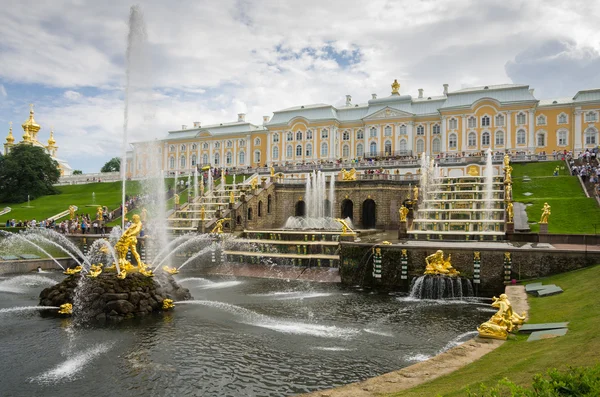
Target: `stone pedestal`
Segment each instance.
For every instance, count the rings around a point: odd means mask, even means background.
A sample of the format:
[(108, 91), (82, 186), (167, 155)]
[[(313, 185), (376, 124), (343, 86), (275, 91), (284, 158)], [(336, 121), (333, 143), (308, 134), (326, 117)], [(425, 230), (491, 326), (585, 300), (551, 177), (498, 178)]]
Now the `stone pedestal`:
[(233, 209), (234, 205), (235, 204), (230, 202), (229, 205), (229, 209)]
[(512, 222), (507, 222), (505, 232), (510, 233), (514, 233), (514, 223)]
[(180, 208), (180, 204), (174, 204), (174, 210), (178, 211)]
[(539, 234), (548, 234), (548, 224), (546, 223), (539, 223), (540, 228), (539, 230)]
[(405, 221), (401, 221), (399, 224), (398, 235), (398, 239), (404, 239), (408, 238), (407, 229), (407, 222)]

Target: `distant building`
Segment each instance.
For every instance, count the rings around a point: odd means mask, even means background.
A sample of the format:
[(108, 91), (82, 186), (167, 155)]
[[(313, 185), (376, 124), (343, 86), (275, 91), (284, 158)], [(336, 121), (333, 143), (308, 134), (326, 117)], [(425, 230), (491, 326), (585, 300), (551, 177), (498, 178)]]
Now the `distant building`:
[[(46, 146), (38, 140), (38, 132), (40, 131), (41, 127), (34, 119), (33, 105), (31, 105), (29, 119), (24, 122), (22, 126), (24, 133), (22, 137), (23, 139), (16, 144), (26, 144), (40, 147), (46, 150), (46, 151), (58, 164), (62, 176), (72, 175), (72, 169), (67, 162), (56, 157), (58, 146), (56, 146), (56, 142), (53, 136), (53, 132), (51, 129), (49, 138)], [(8, 135), (4, 144), (4, 153), (8, 154), (12, 148), (16, 145), (12, 130), (12, 123), (10, 124)]]
[(528, 85), (515, 84), (475, 87), (452, 91), (444, 83), (442, 96), (426, 96), (420, 88), (417, 97), (400, 94), (400, 86), (395, 80), (390, 97), (377, 98), (375, 93), (367, 103), (354, 104), (348, 94), (344, 106), (337, 107), (326, 104), (304, 105), (275, 111), (272, 118), (264, 116), (262, 126), (245, 122), (245, 114), (239, 114), (237, 122), (203, 126), (196, 121), (191, 129), (184, 126), (179, 130), (171, 131), (160, 141), (135, 143), (127, 167), (128, 176), (143, 176), (151, 160), (159, 156), (163, 170), (171, 172), (186, 172), (198, 166), (208, 165), (227, 168), (324, 161), (407, 156), (416, 156), (422, 153), (434, 156), (462, 156), (491, 149), (495, 152), (550, 153), (564, 150), (577, 152), (598, 146), (599, 138), (600, 89), (579, 91), (574, 97), (543, 100), (536, 99)]

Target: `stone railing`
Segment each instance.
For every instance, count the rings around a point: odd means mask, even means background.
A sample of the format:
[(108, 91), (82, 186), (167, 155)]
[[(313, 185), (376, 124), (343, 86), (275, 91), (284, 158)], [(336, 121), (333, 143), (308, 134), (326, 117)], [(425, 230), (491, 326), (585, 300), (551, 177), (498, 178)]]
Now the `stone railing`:
[(97, 182), (112, 182), (119, 181), (121, 177), (119, 172), (108, 172), (104, 173), (96, 173), (64, 176), (61, 176), (57, 185), (66, 185), (81, 184)]
[(3, 215), (4, 215), (8, 213), (12, 210), (11, 207), (6, 207), (0, 210), (0, 216)]

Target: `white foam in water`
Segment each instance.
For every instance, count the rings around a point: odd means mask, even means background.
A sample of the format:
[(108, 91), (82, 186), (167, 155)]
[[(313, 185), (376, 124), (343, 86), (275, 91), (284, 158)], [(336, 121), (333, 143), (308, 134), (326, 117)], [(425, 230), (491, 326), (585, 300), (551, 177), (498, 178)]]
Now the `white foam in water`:
[(20, 293), (25, 292), (25, 288), (29, 287), (46, 286), (50, 286), (54, 285), (58, 283), (57, 281), (51, 278), (43, 276), (37, 275), (24, 275), (4, 280), (0, 281), (0, 292), (7, 292)]
[(276, 292), (265, 294), (257, 294), (253, 296), (259, 296), (274, 297), (278, 300), (288, 300), (299, 299), (299, 300), (312, 298), (325, 297), (333, 295), (332, 293), (316, 292), (293, 291), (289, 292)]
[(74, 380), (79, 372), (95, 358), (101, 354), (108, 352), (112, 346), (112, 343), (102, 343), (76, 354), (54, 368), (30, 380), (33, 382), (46, 383), (57, 383), (57, 382)]
[(462, 344), (463, 343), (467, 340), (471, 338), (468, 337), (474, 336), (479, 333), (476, 331), (471, 331), (461, 334), (446, 344), (437, 354), (440, 354), (452, 348)]
[(214, 282), (210, 280), (200, 277), (187, 277), (189, 278), (184, 278), (176, 281), (180, 282), (178, 283), (190, 282), (192, 281), (205, 283), (208, 284), (213, 284)]
[(360, 332), (356, 329), (342, 328), (335, 326), (322, 325), (275, 319), (271, 317), (246, 309), (242, 307), (222, 302), (193, 300), (194, 301), (186, 301), (178, 302), (177, 305), (186, 304), (194, 304), (217, 308), (242, 317), (244, 321), (242, 323), (269, 329), (282, 333), (302, 335), (307, 335), (330, 338), (334, 338), (349, 339)]
[(202, 288), (207, 289), (214, 289), (227, 288), (242, 284), (242, 281), (234, 280), (230, 280), (232, 281), (215, 282), (209, 283), (202, 286)]
[(389, 337), (393, 337), (393, 333), (379, 330), (368, 329), (364, 329), (364, 333), (365, 332), (372, 334)]
[(411, 361), (420, 362), (428, 360), (428, 359), (432, 357), (424, 354), (417, 354), (409, 356), (408, 356), (404, 359), (407, 361)]
[(327, 351), (353, 351), (354, 349), (347, 348), (341, 347), (313, 347), (310, 349), (314, 350)]
[(55, 310), (59, 309), (59, 307), (51, 306), (23, 306), (19, 307), (16, 307), (0, 309), (0, 314), (10, 313), (15, 312), (21, 312), (37, 310), (49, 310), (53, 309)]

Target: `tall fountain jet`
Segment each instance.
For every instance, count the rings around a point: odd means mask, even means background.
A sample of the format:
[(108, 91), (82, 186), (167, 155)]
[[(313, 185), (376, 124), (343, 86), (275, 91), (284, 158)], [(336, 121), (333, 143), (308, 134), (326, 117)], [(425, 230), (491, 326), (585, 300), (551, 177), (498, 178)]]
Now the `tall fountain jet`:
[[(493, 174), (492, 153), (491, 149), (488, 149), (486, 155), (486, 165), (484, 173), (484, 187), (485, 213), (485, 220), (492, 220), (493, 218), (492, 212), (493, 206)], [(487, 224), (486, 227), (490, 227)]]

